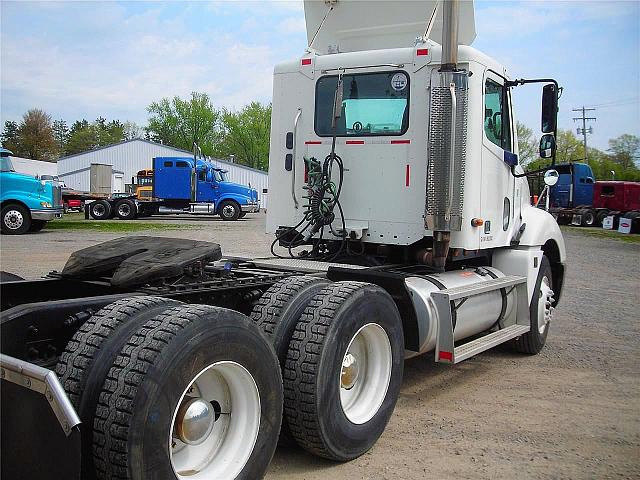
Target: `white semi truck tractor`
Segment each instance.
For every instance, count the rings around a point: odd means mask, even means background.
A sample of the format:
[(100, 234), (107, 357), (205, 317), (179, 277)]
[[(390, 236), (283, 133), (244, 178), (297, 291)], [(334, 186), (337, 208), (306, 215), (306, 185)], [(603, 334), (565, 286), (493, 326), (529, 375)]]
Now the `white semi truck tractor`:
[(543, 349), (562, 287), (566, 254), (561, 232), (550, 214), (529, 204), (529, 188), (519, 159), (511, 91), (532, 82), (543, 85), (541, 156), (554, 162), (559, 85), (552, 79), (510, 80), (503, 66), (470, 46), (476, 35), (472, 1), (304, 1), (309, 46), (300, 58), (275, 66), (269, 175), (270, 201), (266, 228), (274, 234), (271, 258), (224, 257), (217, 243), (130, 235), (72, 253), (63, 270), (32, 282), (2, 273), (0, 320), (2, 477), (36, 479), (255, 479), (263, 477), (278, 442), (295, 442), (313, 454), (337, 461), (352, 461), (372, 447), (386, 427), (399, 395), (405, 358), (430, 353), (437, 362), (453, 365), (502, 343), (527, 356)]

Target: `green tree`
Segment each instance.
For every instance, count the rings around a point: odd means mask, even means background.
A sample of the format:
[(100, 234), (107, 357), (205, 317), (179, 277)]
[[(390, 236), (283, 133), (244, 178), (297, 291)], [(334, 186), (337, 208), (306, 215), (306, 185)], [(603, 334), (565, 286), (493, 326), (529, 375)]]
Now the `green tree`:
[[(557, 145), (556, 156), (556, 163), (560, 164), (563, 163), (577, 162), (584, 161), (584, 150), (582, 142), (580, 142), (572, 131), (559, 129), (556, 141)], [(529, 163), (525, 168), (530, 171), (546, 167), (550, 164), (550, 159), (538, 159)]]
[(234, 155), (236, 162), (255, 168), (267, 171), (268, 167), (271, 114), (271, 104), (263, 105), (258, 102), (253, 102), (237, 112), (224, 111), (222, 117), (222, 127), (221, 138), (215, 148), (215, 155), (224, 158)]
[(66, 146), (69, 136), (69, 129), (67, 125), (66, 121), (61, 119), (53, 121), (52, 128), (54, 139), (55, 139), (58, 152), (59, 155), (64, 155)]
[(87, 120), (78, 121), (74, 122), (69, 132), (68, 140), (66, 144), (65, 153), (69, 155), (86, 151), (120, 142), (125, 139), (125, 125), (118, 120), (113, 120), (109, 122), (104, 117), (100, 117), (90, 124)]
[(134, 122), (126, 121), (123, 126), (124, 128), (124, 139), (129, 140), (141, 138), (145, 138), (145, 130)]
[(519, 160), (522, 165), (525, 166), (539, 158), (538, 146), (538, 142), (533, 134), (533, 130), (527, 127), (522, 122), (517, 122), (516, 126), (518, 142)]
[(164, 98), (158, 102), (153, 102), (147, 109), (149, 116), (147, 131), (150, 139), (169, 145), (191, 151), (194, 143), (199, 145), (205, 155), (211, 155), (218, 136), (220, 113), (212, 104), (207, 94), (193, 92), (190, 99), (184, 100), (176, 96), (172, 99)]
[(623, 171), (630, 170), (636, 167), (636, 163), (640, 158), (640, 138), (634, 135), (624, 134), (616, 138), (609, 140), (609, 150), (612, 154), (612, 159), (619, 164)]
[(12, 151), (15, 155), (20, 156), (20, 151), (19, 126), (17, 122), (7, 120), (5, 122), (4, 129), (2, 133), (1, 139), (3, 147), (8, 149)]
[(38, 109), (30, 109), (24, 116), (19, 128), (20, 152), (32, 159), (52, 161), (57, 152), (57, 146), (53, 133), (51, 117), (43, 111)]

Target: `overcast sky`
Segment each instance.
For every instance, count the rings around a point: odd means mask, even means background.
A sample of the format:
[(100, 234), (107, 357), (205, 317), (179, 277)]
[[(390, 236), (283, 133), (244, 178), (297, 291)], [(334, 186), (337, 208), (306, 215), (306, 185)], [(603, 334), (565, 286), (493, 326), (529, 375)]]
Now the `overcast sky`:
[[(0, 120), (19, 120), (26, 109), (39, 108), (70, 123), (77, 119), (114, 118), (146, 125), (146, 107), (153, 101), (169, 95), (187, 96), (192, 91), (207, 92), (216, 106), (239, 108), (253, 100), (270, 102), (273, 64), (300, 56), (307, 45), (302, 2), (251, 2), (229, 1), (207, 2), (18, 2), (1, 0), (1, 79)], [(572, 108), (596, 105), (594, 131), (589, 140), (593, 146), (606, 150), (608, 139), (624, 133), (640, 134), (640, 1), (498, 2), (476, 1), (476, 41), (472, 44), (506, 65), (512, 77), (555, 77), (565, 89), (561, 100), (560, 127), (575, 129)], [(539, 124), (539, 90), (520, 86), (514, 95), (518, 117), (537, 131)]]

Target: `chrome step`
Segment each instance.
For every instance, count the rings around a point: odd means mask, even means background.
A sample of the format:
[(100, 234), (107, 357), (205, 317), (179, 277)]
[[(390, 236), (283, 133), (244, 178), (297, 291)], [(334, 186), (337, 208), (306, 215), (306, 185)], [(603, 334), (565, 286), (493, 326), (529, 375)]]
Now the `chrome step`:
[(458, 363), (475, 355), (490, 349), (500, 344), (529, 332), (531, 326), (515, 324), (505, 328), (491, 333), (464, 344), (454, 349), (454, 363)]

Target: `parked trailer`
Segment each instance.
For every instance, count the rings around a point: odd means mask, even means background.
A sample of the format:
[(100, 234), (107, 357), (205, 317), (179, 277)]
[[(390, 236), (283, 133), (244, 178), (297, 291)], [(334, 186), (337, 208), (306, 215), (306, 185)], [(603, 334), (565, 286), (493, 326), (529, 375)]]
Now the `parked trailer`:
[[(63, 270), (37, 282), (15, 281), (2, 284), (1, 340), (3, 379), (2, 441), (17, 446), (16, 455), (2, 455), (3, 472), (20, 472), (28, 478), (170, 478), (253, 479), (262, 477), (274, 449), (282, 420), (282, 435), (320, 457), (346, 462), (365, 453), (378, 440), (391, 416), (399, 394), (404, 358), (431, 352), (436, 362), (453, 365), (505, 342), (522, 354), (536, 354), (544, 347), (562, 287), (566, 257), (562, 235), (552, 215), (528, 204), (529, 191), (523, 170), (517, 163), (517, 142), (510, 90), (524, 84), (543, 83), (541, 157), (554, 158), (559, 88), (553, 79), (508, 80), (503, 66), (469, 46), (475, 36), (472, 2), (370, 2), (304, 2), (310, 47), (302, 58), (275, 67), (270, 156), (270, 202), (266, 228), (275, 234), (272, 257), (251, 259), (223, 257), (218, 244), (130, 236), (73, 253)], [(432, 11), (427, 29), (415, 20)]]
[(604, 219), (609, 216), (614, 216), (614, 225), (616, 229), (620, 218), (626, 218), (632, 221), (633, 232), (640, 230), (640, 183), (636, 182), (614, 181), (596, 181), (591, 168), (588, 164), (577, 162), (559, 165), (554, 167), (558, 174), (558, 179), (555, 185), (546, 189), (544, 194), (539, 197), (538, 206), (546, 207), (546, 200), (545, 195), (549, 194), (549, 211), (560, 224), (571, 224), (579, 226), (602, 226)]

